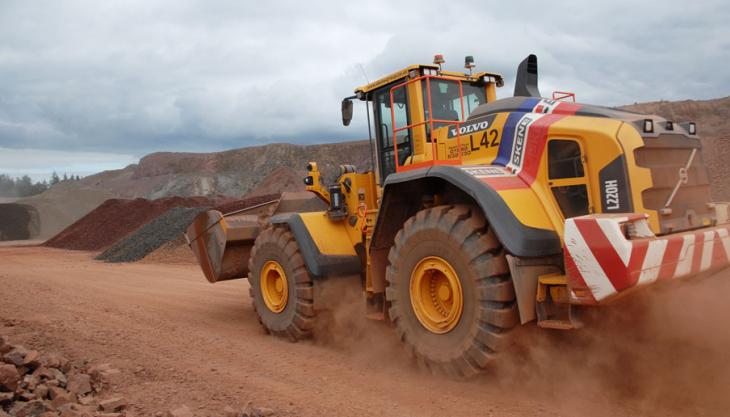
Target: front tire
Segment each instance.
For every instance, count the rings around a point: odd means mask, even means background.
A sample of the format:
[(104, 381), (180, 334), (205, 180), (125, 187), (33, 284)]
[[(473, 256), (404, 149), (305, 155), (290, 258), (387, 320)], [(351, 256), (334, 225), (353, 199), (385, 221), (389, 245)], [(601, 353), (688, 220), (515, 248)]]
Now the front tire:
[(453, 375), (472, 376), (484, 370), (494, 358), (496, 353), (511, 344), (510, 332), (519, 322), (514, 290), (504, 252), (479, 209), (468, 205), (439, 206), (421, 211), (407, 221), (397, 235), (388, 257), (386, 299), (390, 304), (389, 315), (401, 340), (420, 363), (429, 369)]
[(290, 231), (283, 227), (272, 227), (262, 232), (257, 238), (251, 252), (248, 277), (253, 305), (260, 322), (268, 333), (294, 341), (311, 337), (315, 319), (315, 313), (313, 303), (313, 282), (306, 268), (296, 240)]

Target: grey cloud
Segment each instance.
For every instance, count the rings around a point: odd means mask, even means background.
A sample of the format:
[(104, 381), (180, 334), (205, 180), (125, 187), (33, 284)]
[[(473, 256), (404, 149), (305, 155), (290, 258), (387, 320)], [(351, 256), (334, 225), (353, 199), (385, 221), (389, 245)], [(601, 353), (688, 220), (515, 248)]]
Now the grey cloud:
[(476, 56), (478, 68), (504, 73), (508, 83), (499, 95), (510, 96), (515, 65), (530, 52), (540, 56), (542, 93), (564, 89), (575, 91), (581, 101), (613, 105), (647, 100), (719, 97), (730, 92), (730, 74), (723, 68), (730, 63), (730, 7), (719, 0), (672, 5), (666, 2), (588, 2), (584, 1), (540, 2), (426, 2), (397, 4), (389, 1), (355, 2), (275, 2), (141, 1), (97, 2), (90, 1), (34, 2), (5, 0), (0, 6), (0, 147), (96, 151), (139, 155), (156, 150), (214, 150), (278, 141), (305, 143), (360, 138), (368, 134), (361, 111), (349, 129), (339, 124), (339, 100), (365, 81), (360, 64), (371, 80), (409, 64), (429, 61), (435, 52), (446, 54), (448, 68), (460, 68), (465, 54)]

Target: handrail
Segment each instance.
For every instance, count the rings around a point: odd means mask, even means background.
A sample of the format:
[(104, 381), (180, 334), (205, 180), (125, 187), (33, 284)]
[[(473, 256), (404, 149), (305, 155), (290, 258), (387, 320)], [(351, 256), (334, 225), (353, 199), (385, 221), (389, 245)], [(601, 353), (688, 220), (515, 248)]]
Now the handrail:
[(559, 91), (554, 91), (552, 94), (552, 99), (555, 100), (561, 101), (568, 98), (571, 98), (574, 103), (576, 100), (575, 94), (571, 92)]
[[(394, 160), (396, 172), (400, 172), (410, 169), (419, 168), (425, 165), (433, 166), (438, 163), (451, 164), (461, 164), (463, 159), (461, 141), (461, 136), (460, 127), (464, 120), (454, 120), (435, 119), (432, 117), (433, 113), (431, 91), (431, 79), (442, 79), (457, 82), (459, 87), (459, 94), (461, 109), (461, 117), (463, 119), (465, 112), (462, 81), (452, 77), (428, 75), (423, 75), (391, 87), (390, 92), (391, 118), (392, 133), (394, 153)], [(421, 121), (413, 123), (400, 127), (396, 126), (394, 104), (394, 93), (397, 89), (406, 88), (409, 84), (419, 82), (426, 79), (426, 92), (428, 108), (428, 117)], [(397, 133), (404, 130), (409, 130), (427, 124), (429, 128), (428, 132), (432, 148), (431, 160), (409, 167), (405, 166), (401, 166), (398, 156), (398, 150)], [(456, 133), (458, 157), (456, 159), (448, 158), (448, 153), (445, 159), (438, 159), (438, 155), (437, 142), (433, 136), (434, 130), (434, 123), (442, 123), (447, 126), (452, 125), (456, 125)], [(413, 137), (410, 134), (412, 142)]]

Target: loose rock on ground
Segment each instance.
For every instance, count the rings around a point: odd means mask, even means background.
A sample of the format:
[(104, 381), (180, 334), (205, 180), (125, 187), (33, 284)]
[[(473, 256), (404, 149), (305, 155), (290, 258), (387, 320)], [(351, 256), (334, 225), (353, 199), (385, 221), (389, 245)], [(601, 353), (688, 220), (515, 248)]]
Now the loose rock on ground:
[(2, 355), (0, 365), (0, 417), (90, 417), (94, 416), (107, 417), (120, 417), (125, 415), (126, 401), (121, 397), (117, 396), (100, 399), (96, 396), (101, 394), (106, 383), (105, 376), (116, 372), (109, 367), (73, 368), (67, 359), (57, 353), (43, 354), (19, 345), (11, 345), (5, 336), (0, 336), (0, 351)]

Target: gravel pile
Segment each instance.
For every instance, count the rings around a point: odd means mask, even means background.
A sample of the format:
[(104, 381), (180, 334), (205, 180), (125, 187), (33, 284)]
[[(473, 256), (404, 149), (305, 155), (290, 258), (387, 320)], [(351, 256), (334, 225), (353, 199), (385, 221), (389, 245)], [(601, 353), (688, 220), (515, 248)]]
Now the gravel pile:
[(230, 201), (231, 199), (195, 197), (190, 198), (172, 197), (154, 200), (141, 199), (110, 199), (68, 227), (50, 240), (46, 242), (46, 246), (64, 249), (96, 251), (106, 249), (142, 226), (174, 207), (210, 207)]
[(111, 262), (133, 262), (139, 260), (184, 233), (187, 228), (200, 212), (209, 210), (205, 207), (186, 208), (180, 207), (175, 207), (146, 224), (96, 257), (96, 259)]
[(108, 387), (108, 380), (114, 378), (120, 372), (107, 364), (103, 364), (89, 368), (74, 368), (67, 359), (57, 354), (41, 354), (34, 350), (28, 350), (22, 346), (9, 344), (6, 337), (0, 335), (0, 417), (12, 416), (17, 417), (75, 417), (92, 416), (119, 417), (124, 416), (127, 403), (123, 397), (106, 395), (103, 390)]

